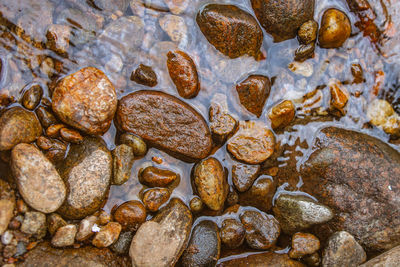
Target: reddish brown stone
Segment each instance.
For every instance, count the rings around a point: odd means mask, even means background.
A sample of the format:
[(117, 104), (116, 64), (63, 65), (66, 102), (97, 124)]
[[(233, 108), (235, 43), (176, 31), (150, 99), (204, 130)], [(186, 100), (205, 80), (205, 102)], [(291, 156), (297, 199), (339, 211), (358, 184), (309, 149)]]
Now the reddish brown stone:
[(293, 101), (287, 100), (286, 100), (282, 102), (273, 107), (269, 113), (268, 116), (271, 122), (271, 126), (273, 129), (277, 129), (289, 125), (292, 120), (294, 119), (295, 115), (295, 107), (292, 102)]
[(82, 142), (83, 141), (83, 137), (82, 136), (78, 131), (71, 129), (65, 128), (61, 128), (60, 131), (60, 135), (62, 138), (64, 140), (68, 142), (78, 144)]
[(63, 124), (54, 124), (50, 126), (46, 129), (46, 134), (48, 137), (57, 138), (59, 135), (61, 129), (65, 127), (65, 125)]
[(144, 65), (140, 64), (138, 68), (131, 74), (131, 80), (136, 82), (136, 83), (152, 87), (156, 86), (158, 82), (157, 81), (157, 76), (153, 69), (149, 66)]
[(251, 0), (252, 7), (260, 23), (265, 29), (270, 34), (274, 37), (274, 42), (279, 42), (290, 39), (295, 37), (300, 26), (307, 21), (313, 19), (314, 11), (314, 0)]
[(318, 238), (311, 234), (307, 233), (297, 233), (292, 236), (292, 248), (289, 252), (289, 256), (292, 258), (300, 258), (306, 255), (308, 255), (312, 254), (318, 250), (319, 250), (320, 246), (320, 242)]
[(239, 96), (240, 103), (250, 112), (258, 117), (260, 117), (262, 113), (265, 103), (270, 93), (271, 88), (271, 84), (269, 78), (261, 75), (250, 75), (249, 77), (240, 83), (236, 86), (236, 90)]
[(306, 266), (297, 261), (290, 259), (287, 254), (279, 254), (271, 252), (264, 252), (266, 253), (261, 253), (249, 255), (245, 254), (244, 256), (240, 256), (233, 258), (232, 260), (230, 256), (227, 260), (222, 259), (217, 266), (220, 267), (239, 267), (243, 266), (272, 267), (283, 267), (281, 266), (290, 267), (304, 267)]
[(173, 52), (168, 52), (167, 57), (168, 58), (167, 63), (169, 74), (176, 87), (178, 92), (181, 97), (188, 99), (196, 97), (200, 90), (200, 85), (197, 71), (196, 66), (194, 62), (189, 55), (182, 51), (177, 50)]
[(145, 192), (143, 198), (143, 202), (146, 208), (151, 212), (157, 212), (161, 205), (162, 205), (168, 201), (170, 196), (170, 193), (168, 189), (164, 188), (154, 188), (156, 189), (151, 189)]
[(190, 106), (177, 98), (162, 92), (156, 91), (137, 91), (122, 98), (119, 103), (116, 119), (119, 130), (130, 132), (141, 137), (150, 144), (172, 155), (187, 161), (195, 161), (207, 157), (210, 153), (212, 146), (211, 133), (203, 117)]
[(318, 37), (319, 45), (324, 48), (337, 48), (341, 47), (346, 40), (350, 37), (351, 31), (351, 24), (349, 19), (346, 14), (339, 10), (332, 8), (325, 11), (322, 18)]
[(232, 5), (212, 4), (208, 4), (200, 10), (196, 18), (197, 23), (208, 41), (218, 50), (225, 55), (231, 58), (236, 58), (247, 54), (247, 55), (256, 57), (259, 56), (263, 38), (263, 34), (261, 29), (256, 20), (248, 13), (237, 7)]
[(240, 163), (235, 163), (232, 167), (232, 181), (236, 188), (239, 192), (244, 192), (248, 190), (252, 185), (255, 180), (258, 176), (259, 175), (260, 167), (259, 165), (248, 165)]
[(252, 206), (257, 208), (262, 211), (266, 212), (270, 210), (272, 206), (272, 200), (275, 194), (276, 190), (276, 184), (272, 178), (268, 176), (263, 175), (258, 178), (250, 188), (249, 190), (243, 193), (239, 194), (239, 201), (240, 205), (245, 206)]
[(141, 183), (146, 185), (150, 187), (165, 187), (169, 185), (174, 182), (177, 178), (177, 174), (169, 170), (163, 169), (158, 168), (153, 166), (149, 166), (144, 169), (139, 175), (139, 180)]
[(145, 208), (141, 202), (137, 201), (129, 201), (120, 205), (116, 210), (114, 214), (114, 216), (115, 220), (121, 224), (123, 229), (137, 229), (146, 219), (146, 212)]

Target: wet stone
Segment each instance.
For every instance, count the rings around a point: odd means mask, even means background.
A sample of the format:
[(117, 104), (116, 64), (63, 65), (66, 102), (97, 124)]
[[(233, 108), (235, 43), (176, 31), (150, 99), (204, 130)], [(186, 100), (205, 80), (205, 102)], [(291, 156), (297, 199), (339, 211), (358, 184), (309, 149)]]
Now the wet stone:
[(41, 86), (36, 84), (34, 85), (33, 85), (25, 91), (21, 101), (23, 106), (28, 109), (31, 110), (35, 109), (39, 103), (43, 95), (43, 90)]
[(227, 99), (226, 95), (220, 94), (215, 94), (211, 102), (209, 110), (210, 129), (211, 129), (213, 140), (219, 144), (223, 144), (229, 136), (233, 133), (237, 126), (237, 122), (229, 113), (227, 105)]
[(264, 106), (268, 97), (270, 93), (271, 88), (271, 84), (269, 78), (261, 75), (251, 75), (236, 86), (236, 90), (238, 94), (240, 102), (249, 112), (259, 117), (261, 116)]
[(282, 128), (290, 124), (290, 122), (294, 119), (295, 115), (295, 107), (292, 101), (288, 100), (286, 100), (276, 105), (272, 108), (268, 114), (268, 116), (271, 122), (271, 126), (273, 130), (277, 129)]
[(190, 208), (190, 209), (192, 212), (193, 213), (198, 213), (202, 211), (203, 209), (203, 203), (200, 197), (196, 196), (192, 198), (189, 204)]
[(27, 111), (20, 107), (12, 107), (3, 113), (0, 118), (0, 151), (9, 150), (19, 143), (29, 143), (34, 141), (40, 136), (42, 132), (42, 128), (39, 122), (34, 113)]
[(239, 163), (235, 163), (232, 167), (232, 180), (234, 184), (236, 189), (240, 192), (244, 192), (248, 190), (253, 184), (253, 183), (257, 178), (260, 170), (260, 166), (258, 165), (250, 165)]
[(111, 222), (106, 225), (102, 227), (101, 227), (100, 231), (96, 233), (92, 241), (92, 244), (97, 247), (100, 248), (108, 247), (118, 240), (118, 238), (122, 228), (120, 224), (116, 222)]
[(84, 132), (91, 135), (104, 134), (109, 128), (117, 107), (117, 98), (114, 86), (103, 72), (93, 67), (87, 67), (65, 77), (59, 82), (54, 90), (52, 100), (52, 109), (63, 122)]
[(182, 46), (186, 46), (188, 42), (188, 32), (186, 23), (183, 17), (178, 16), (169, 14), (166, 14), (166, 15), (159, 19), (159, 24), (162, 29), (166, 32), (172, 41), (177, 43), (181, 45)]
[(143, 184), (149, 187), (166, 187), (173, 183), (178, 177), (178, 175), (174, 172), (170, 170), (164, 169), (159, 168), (154, 166), (149, 166), (144, 169), (144, 170), (140, 172), (139, 177), (139, 181)]
[(275, 139), (274, 135), (263, 123), (254, 121), (241, 121), (239, 125), (239, 130), (232, 138), (228, 140), (227, 146), (227, 150), (237, 159), (246, 163), (251, 164), (258, 164), (264, 161), (269, 158), (272, 154), (274, 150), (275, 143)]
[(61, 128), (59, 132), (60, 135), (63, 140), (70, 143), (78, 144), (82, 142), (83, 141), (83, 137), (82, 136), (78, 131), (71, 129), (65, 128)]
[(112, 174), (112, 157), (103, 140), (97, 137), (86, 137), (81, 144), (72, 144), (63, 165), (59, 167), (59, 172), (67, 186), (68, 192), (66, 200), (58, 212), (64, 217), (70, 219), (81, 219), (88, 215), (93, 214), (102, 204), (108, 192)]
[(214, 266), (218, 260), (220, 255), (221, 244), (221, 240), (220, 240), (218, 227), (213, 221), (204, 220), (197, 224), (193, 229), (189, 243), (187, 248), (184, 252), (182, 256), (182, 266)]
[(346, 40), (350, 37), (351, 31), (351, 24), (349, 19), (346, 14), (341, 11), (337, 9), (332, 8), (325, 11), (322, 17), (318, 40), (321, 47), (326, 48), (337, 48), (341, 47)]
[(190, 1), (188, 0), (164, 0), (165, 3), (169, 9), (173, 14), (180, 14), (184, 12), (187, 8), (189, 5)]
[(77, 232), (77, 228), (76, 225), (70, 224), (69, 224), (59, 228), (56, 232), (51, 241), (52, 246), (57, 247), (62, 247), (71, 246), (74, 244), (75, 238)]
[(212, 210), (217, 211), (221, 210), (223, 207), (227, 196), (228, 190), (228, 186), (226, 173), (222, 165), (217, 159), (213, 158), (208, 158), (195, 165), (193, 173), (192, 181), (195, 190), (198, 194), (205, 205)]
[(313, 253), (313, 254), (303, 257), (303, 261), (309, 266), (312, 267), (316, 267), (320, 266), (321, 262), (321, 258), (317, 252)]
[[(145, 223), (140, 227), (133, 238), (131, 245), (129, 254), (132, 259), (132, 265), (140, 267), (149, 266), (173, 266), (179, 259), (187, 245), (189, 239), (192, 223), (192, 216), (189, 210), (182, 201), (176, 199), (172, 199), (167, 206), (162, 209), (152, 220)], [(146, 254), (150, 251), (152, 251), (152, 256), (150, 257)]]
[(144, 206), (141, 202), (134, 200), (130, 201), (128, 201), (122, 204), (118, 207), (114, 213), (114, 219), (119, 223), (120, 223), (123, 229), (136, 230), (140, 225), (146, 221), (146, 210)]
[(225, 219), (222, 224), (221, 231), (220, 229), (220, 234), (221, 240), (223, 245), (230, 249), (233, 249), (238, 247), (242, 245), (245, 239), (245, 231), (244, 227), (242, 223), (234, 219)]
[(50, 126), (46, 129), (46, 135), (49, 137), (54, 138), (58, 138), (60, 134), (60, 130), (65, 127), (65, 125), (60, 123), (56, 124), (54, 124)]
[(125, 231), (127, 232), (122, 232), (119, 236), (118, 240), (110, 246), (110, 249), (116, 253), (121, 254), (128, 254), (130, 245), (134, 235), (134, 232), (132, 231)]
[(92, 215), (85, 218), (80, 222), (76, 236), (76, 240), (80, 242), (85, 240), (89, 238), (94, 234), (93, 227), (97, 222), (98, 218), (95, 216)]
[(131, 169), (133, 165), (134, 159), (134, 151), (132, 147), (124, 144), (118, 146), (112, 151), (113, 157), (113, 184), (116, 185), (121, 185), (125, 183), (130, 177), (131, 173)]
[(13, 191), (8, 183), (1, 179), (0, 180), (0, 235), (2, 235), (7, 228), (13, 216), (13, 212), (16, 205), (15, 200), (15, 196), (14, 191)]
[(329, 87), (331, 95), (330, 105), (331, 109), (339, 111), (342, 116), (346, 113), (345, 108), (349, 98), (349, 93), (345, 86), (340, 83), (341, 82), (335, 79), (331, 79), (329, 82)]
[[(192, 161), (202, 159), (209, 155), (212, 146), (211, 135), (207, 124), (201, 115), (191, 107), (177, 98), (167, 94), (157, 91), (137, 91), (122, 98), (119, 102), (116, 120), (120, 130), (138, 135), (151, 144), (160, 149), (165, 151), (174, 156), (187, 161)], [(168, 129), (158, 126), (171, 121), (175, 123), (169, 123)]]
[(255, 211), (248, 210), (241, 214), (240, 218), (246, 232), (245, 238), (247, 243), (249, 247), (256, 249), (265, 250), (273, 246), (276, 242), (280, 234), (280, 229), (279, 222), (271, 215)]
[(47, 36), (47, 42), (46, 44), (47, 48), (61, 55), (67, 55), (67, 52), (69, 48), (69, 41), (71, 34), (71, 29), (69, 26), (65, 25), (51, 24), (53, 25), (50, 25), (47, 31), (46, 38)]
[(381, 127), (385, 133), (395, 136), (400, 137), (400, 115), (396, 113), (390, 103), (385, 100), (379, 99), (374, 99), (369, 105), (367, 111), (367, 117), (370, 121), (371, 124), (377, 127)]
[(398, 266), (399, 262), (400, 254), (400, 246), (398, 246), (378, 256), (373, 258), (360, 266), (361, 267), (393, 267)]
[(309, 20), (302, 24), (297, 32), (299, 41), (301, 44), (305, 44), (305, 45), (313, 43), (316, 40), (318, 31), (318, 24), (317, 22), (313, 20)]
[(257, 208), (262, 211), (266, 212), (270, 210), (272, 206), (272, 200), (275, 194), (276, 190), (276, 184), (271, 176), (262, 175), (255, 181), (248, 191), (243, 193), (239, 194), (239, 204), (243, 206), (252, 206)]
[(53, 124), (57, 124), (57, 120), (53, 114), (44, 107), (43, 106), (39, 106), (35, 111), (38, 118), (43, 127), (46, 128)]
[(154, 188), (156, 189), (151, 189), (145, 192), (143, 198), (143, 202), (147, 210), (151, 212), (157, 212), (160, 207), (161, 206), (169, 200), (170, 194), (169, 190), (165, 188)]
[(158, 82), (156, 73), (154, 71), (150, 66), (145, 66), (147, 65), (140, 64), (132, 74), (130, 78), (131, 80), (136, 82), (136, 83), (151, 87), (152, 87), (156, 86)]
[(126, 144), (132, 147), (134, 152), (134, 155), (138, 157), (144, 156), (147, 152), (147, 146), (146, 144), (141, 137), (132, 134), (126, 133), (124, 134), (122, 134), (120, 138), (120, 143), (125, 144)]
[(320, 247), (320, 242), (318, 238), (311, 234), (307, 233), (297, 233), (292, 236), (291, 250), (289, 252), (289, 256), (292, 258), (301, 258), (305, 256), (306, 255), (310, 255), (316, 252)]
[(354, 79), (353, 82), (354, 83), (358, 84), (364, 82), (364, 77), (363, 70), (360, 64), (356, 63), (353, 63), (351, 66), (351, 72), (353, 76)]
[(335, 267), (344, 266), (355, 267), (366, 261), (366, 254), (362, 247), (358, 243), (351, 234), (344, 231), (340, 231), (342, 232), (337, 232), (330, 237), (326, 246), (323, 253), (322, 262), (322, 267)]
[(182, 51), (179, 50), (175, 51), (171, 51), (167, 53), (167, 67), (171, 78), (176, 87), (178, 92), (181, 97), (188, 99), (196, 97), (200, 90), (200, 86), (199, 79), (195, 63), (189, 55)]
[(287, 254), (279, 254), (272, 252), (265, 252), (256, 254), (240, 256), (233, 259), (228, 259), (223, 262), (223, 258), (217, 266), (219, 267), (248, 266), (258, 266), (279, 267), (283, 267), (281, 266), (290, 267), (305, 267), (305, 265), (297, 261), (290, 259)]
[(97, 223), (100, 225), (105, 225), (112, 221), (112, 216), (107, 212), (103, 210), (101, 210), (95, 213), (95, 214), (98, 218)]
[(315, 47), (315, 43), (311, 43), (306, 45), (301, 45), (296, 49), (295, 54), (295, 61), (296, 61), (302, 62), (314, 56)]
[(130, 0), (93, 0), (93, 4), (97, 7), (104, 12), (110, 13), (119, 12), (124, 13), (127, 9), (129, 5)]
[(64, 183), (53, 164), (48, 160), (42, 152), (33, 145), (25, 144), (20, 144), (15, 146), (11, 154), (11, 168), (17, 184), (20, 193), (26, 203), (33, 208), (44, 213), (50, 213), (56, 211), (61, 206), (65, 199), (66, 195), (66, 188)]
[(290, 234), (299, 231), (306, 229), (316, 224), (321, 224), (327, 222), (333, 218), (334, 214), (330, 208), (322, 204), (316, 202), (310, 198), (302, 195), (296, 195), (282, 194), (275, 200), (275, 204), (273, 210), (275, 216), (280, 223), (283, 232)]
[(21, 230), (22, 232), (30, 235), (34, 235), (35, 237), (39, 239), (43, 238), (46, 234), (46, 215), (40, 212), (30, 211), (31, 212), (26, 212), (21, 226)]
[(294, 38), (296, 35), (298, 30), (302, 24), (312, 19), (314, 15), (314, 8), (315, 0), (294, 0), (290, 1), (282, 0), (251, 0), (252, 7), (258, 20), (268, 33), (272, 35), (275, 43)]
[(58, 229), (62, 227), (67, 225), (67, 223), (61, 216), (56, 213), (52, 213), (47, 216), (47, 225), (50, 235), (54, 235)]
[(237, 58), (246, 55), (252, 56), (256, 58), (259, 56), (263, 38), (263, 34), (261, 29), (256, 20), (247, 12), (233, 5), (209, 4), (201, 8), (196, 18), (197, 23), (208, 41), (211, 44), (218, 50), (225, 55), (231, 58)]

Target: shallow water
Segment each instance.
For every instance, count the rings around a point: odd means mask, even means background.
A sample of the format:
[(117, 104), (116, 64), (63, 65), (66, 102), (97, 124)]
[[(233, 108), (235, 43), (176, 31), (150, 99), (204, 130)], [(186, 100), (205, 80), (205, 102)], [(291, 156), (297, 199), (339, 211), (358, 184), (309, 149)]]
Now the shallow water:
[[(284, 144), (295, 144), (296, 140), (310, 144), (316, 131), (322, 127), (329, 125), (338, 125), (368, 133), (388, 142), (390, 137), (378, 128), (364, 128), (366, 121), (366, 107), (376, 96), (372, 91), (376, 83), (376, 74), (380, 71), (385, 72), (385, 79), (377, 95), (388, 99), (400, 113), (400, 96), (398, 75), (399, 71), (399, 35), (385, 41), (383, 46), (372, 43), (369, 38), (364, 36), (354, 25), (358, 20), (357, 16), (350, 12), (345, 1), (333, 1), (329, 0), (317, 1), (314, 19), (319, 22), (323, 12), (332, 6), (344, 11), (353, 23), (352, 35), (341, 49), (322, 49), (316, 46), (314, 58), (307, 60), (304, 64), (312, 74), (308, 77), (292, 73), (288, 68), (294, 57), (294, 52), (299, 42), (295, 39), (273, 44), (272, 38), (264, 32), (262, 51), (266, 56), (266, 60), (256, 61), (250, 57), (243, 57), (236, 59), (228, 59), (210, 45), (200, 31), (195, 21), (195, 14), (201, 6), (210, 1), (192, 0), (185, 12), (180, 15), (187, 27), (187, 32), (180, 42), (172, 42), (169, 37), (160, 27), (158, 19), (170, 13), (161, 8), (146, 8), (142, 6), (136, 15), (129, 6), (123, 13), (102, 11), (89, 5), (84, 1), (74, 0), (51, 1), (41, 0), (34, 1), (24, 0), (0, 0), (0, 10), (2, 17), (0, 28), (0, 53), (2, 65), (0, 80), (0, 108), (21, 98), (24, 87), (33, 83), (40, 83), (44, 89), (47, 99), (51, 96), (50, 88), (54, 81), (87, 66), (94, 66), (105, 72), (117, 89), (118, 98), (137, 90), (148, 88), (137, 84), (129, 79), (132, 71), (141, 63), (152, 66), (157, 74), (159, 84), (154, 88), (179, 97), (166, 69), (166, 52), (176, 48), (186, 51), (194, 59), (200, 75), (201, 89), (199, 95), (191, 100), (184, 100), (196, 109), (208, 120), (208, 109), (213, 95), (220, 93), (227, 96), (230, 114), (240, 120), (258, 120), (239, 105), (234, 86), (250, 74), (263, 74), (274, 80), (270, 95), (259, 120), (268, 124), (267, 111), (278, 102), (288, 99), (293, 100), (299, 108), (302, 96), (320, 87), (324, 96), (322, 107), (326, 109), (329, 104), (329, 89), (326, 85), (331, 78), (335, 78), (344, 83), (351, 94), (345, 116), (332, 122), (313, 122), (306, 125), (294, 125), (292, 132), (276, 133), (277, 140)], [(138, 171), (142, 168), (155, 163), (152, 159), (156, 157), (163, 159), (160, 165), (178, 172), (182, 180), (172, 194), (188, 202), (193, 197), (190, 181), (190, 172), (193, 164), (184, 163), (152, 147), (145, 157), (135, 161), (130, 180), (122, 186), (112, 186), (104, 209), (109, 212), (114, 205), (133, 199), (139, 199), (139, 194), (142, 189), (137, 177)], [(62, 57), (43, 47), (40, 42), (46, 39), (44, 34), (49, 23), (63, 23), (78, 29), (84, 27), (64, 13), (66, 9), (77, 10), (89, 18), (87, 40), (79, 40), (79, 36), (73, 36), (77, 43), (69, 49), (68, 56)], [(143, 36), (131, 36), (122, 31), (118, 34), (106, 34), (108, 25), (124, 16), (139, 15), (145, 24)], [(376, 1), (371, 1), (377, 16), (378, 27), (384, 30), (388, 28), (389, 22), (396, 26), (400, 26), (400, 18), (396, 16), (386, 17), (381, 3), (390, 5), (389, 15), (395, 15), (400, 8), (400, 1)], [(350, 69), (352, 63), (358, 63), (363, 67), (365, 82), (360, 84), (350, 84), (353, 79)], [(232, 159), (224, 145), (213, 153), (231, 173)], [(50, 79), (43, 66), (38, 66), (42, 58), (51, 58), (53, 63), (62, 62), (62, 71), (51, 69), (52, 75)], [(111, 151), (115, 146), (116, 130), (114, 125), (103, 137)], [(254, 15), (249, 1), (217, 1), (234, 4)], [(279, 158), (280, 167), (286, 164), (289, 157), (286, 153), (284, 157)], [(20, 25), (25, 30), (25, 34), (17, 34), (16, 25)], [(306, 156), (301, 156), (297, 161), (298, 167)], [(307, 117), (311, 116), (298, 113), (297, 117)], [(149, 1), (155, 5), (164, 1)], [(307, 156), (307, 151), (299, 147), (303, 154)], [(37, 40), (32, 43), (28, 41), (29, 37)], [(277, 193), (285, 189), (283, 185)], [(301, 187), (301, 179), (297, 185)]]

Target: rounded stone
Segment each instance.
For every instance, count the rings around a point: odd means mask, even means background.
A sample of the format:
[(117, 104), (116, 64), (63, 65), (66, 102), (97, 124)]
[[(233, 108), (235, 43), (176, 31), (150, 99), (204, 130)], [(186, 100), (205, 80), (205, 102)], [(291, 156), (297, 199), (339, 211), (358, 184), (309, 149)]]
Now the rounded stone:
[(318, 36), (319, 45), (324, 48), (337, 48), (341, 47), (346, 40), (350, 37), (351, 33), (351, 24), (349, 19), (346, 14), (341, 11), (337, 9), (332, 8), (325, 11), (322, 18), (321, 22), (321, 26), (319, 32), (319, 38)]
[(144, 169), (144, 170), (140, 172), (139, 177), (139, 181), (143, 184), (150, 187), (166, 187), (174, 182), (178, 177), (178, 175), (174, 172), (170, 170), (164, 169), (159, 168), (154, 166), (149, 166)]
[(222, 243), (227, 247), (227, 248), (232, 249), (236, 248), (242, 245), (242, 244), (245, 239), (245, 231), (244, 227), (242, 223), (234, 219), (225, 219), (222, 224), (221, 230), (220, 233)]
[(292, 237), (291, 249), (289, 252), (289, 256), (292, 258), (301, 258), (305, 256), (306, 255), (310, 255), (319, 250), (320, 246), (320, 242), (318, 238), (315, 236), (311, 234), (307, 233), (295, 233)]
[(145, 192), (143, 198), (143, 202), (146, 208), (151, 212), (157, 212), (161, 205), (162, 205), (168, 201), (170, 196), (170, 193), (168, 189), (164, 188), (155, 188), (149, 190)]
[(116, 221), (120, 223), (123, 229), (129, 229), (136, 230), (146, 219), (146, 210), (144, 206), (141, 202), (133, 200), (134, 201), (129, 201), (122, 204), (118, 207), (114, 213), (114, 217)]
[(238, 94), (240, 102), (249, 112), (259, 117), (260, 117), (263, 111), (264, 106), (268, 97), (270, 93), (271, 87), (271, 83), (268, 77), (260, 75), (251, 75), (236, 86), (236, 90)]

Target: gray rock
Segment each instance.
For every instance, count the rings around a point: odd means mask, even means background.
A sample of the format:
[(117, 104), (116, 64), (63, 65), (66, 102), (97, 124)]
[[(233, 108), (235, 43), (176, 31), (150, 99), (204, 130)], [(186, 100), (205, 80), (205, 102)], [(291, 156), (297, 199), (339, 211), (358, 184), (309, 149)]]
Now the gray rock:
[(275, 216), (281, 224), (282, 229), (285, 233), (292, 234), (298, 231), (306, 229), (316, 224), (321, 224), (326, 222), (332, 219), (334, 215), (330, 208), (322, 204), (316, 202), (310, 198), (302, 195), (297, 195), (281, 194), (276, 200), (273, 210)]
[(51, 163), (41, 151), (34, 146), (29, 144), (19, 144), (13, 148), (11, 155), (11, 167), (20, 193), (26, 203), (33, 208), (44, 213), (50, 213), (56, 211), (61, 206), (65, 199), (66, 195), (66, 188), (64, 183), (53, 164)]
[(400, 246), (398, 246), (374, 258), (359, 266), (360, 267), (395, 267), (400, 266)]
[(322, 264), (323, 267), (339, 267), (344, 266), (353, 267), (358, 266), (362, 263), (366, 261), (366, 253), (360, 245), (354, 238), (352, 235), (344, 231), (340, 231), (342, 232), (337, 232), (330, 237), (323, 253)]
[(22, 232), (30, 235), (34, 235), (36, 238), (40, 239), (44, 237), (46, 233), (47, 228), (46, 227), (46, 217), (44, 213), (38, 212), (33, 211), (31, 212), (26, 212), (25, 215), (24, 219), (21, 226), (21, 230)]
[(76, 225), (68, 224), (70, 225), (63, 226), (58, 229), (53, 237), (51, 241), (51, 244), (55, 247), (63, 247), (70, 246), (74, 244), (75, 238), (77, 232), (77, 228)]
[[(153, 219), (142, 224), (136, 233), (132, 241), (129, 253), (132, 259), (132, 265), (140, 267), (149, 266), (174, 266), (186, 247), (188, 242), (192, 224), (192, 215), (190, 211), (182, 201), (178, 199), (172, 199), (167, 206), (162, 209)], [(148, 254), (151, 250), (151, 256)]]
[(63, 164), (59, 169), (60, 174), (66, 183), (68, 190), (67, 198), (61, 207), (58, 212), (64, 217), (70, 219), (81, 219), (88, 215), (92, 214), (99, 209), (106, 197), (109, 189), (112, 172), (112, 157), (104, 142), (101, 138), (92, 137), (88, 137), (80, 144), (75, 144), (71, 145), (68, 155)]
[(130, 245), (134, 235), (134, 232), (132, 231), (127, 231), (120, 234), (118, 239), (115, 243), (110, 246), (110, 249), (116, 253), (121, 254), (128, 254)]
[(112, 151), (113, 157), (113, 184), (117, 185), (121, 185), (125, 183), (130, 177), (131, 173), (131, 169), (133, 165), (134, 157), (134, 151), (132, 147), (124, 144), (118, 146)]
[(184, 267), (195, 266), (214, 266), (218, 260), (220, 255), (221, 243), (218, 227), (215, 223), (211, 221), (206, 220), (202, 221), (194, 227), (188, 246), (182, 256), (182, 264)]
[(0, 180), (0, 235), (2, 235), (7, 228), (9, 223), (13, 216), (13, 213), (15, 205), (15, 196), (14, 192), (11, 188), (8, 183), (1, 179)]

